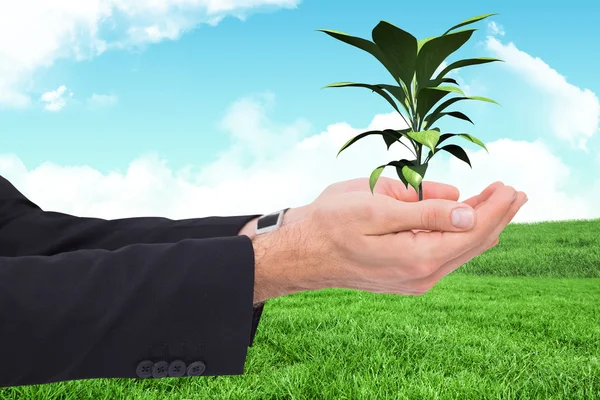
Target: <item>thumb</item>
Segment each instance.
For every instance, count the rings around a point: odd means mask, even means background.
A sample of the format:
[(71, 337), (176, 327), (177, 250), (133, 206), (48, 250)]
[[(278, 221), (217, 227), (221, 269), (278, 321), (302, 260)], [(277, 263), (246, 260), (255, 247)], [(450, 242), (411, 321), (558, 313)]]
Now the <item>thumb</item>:
[(396, 232), (406, 231), (415, 229), (437, 231), (460, 232), (471, 229), (474, 225), (475, 221), (475, 213), (473, 208), (467, 204), (445, 199), (431, 199), (414, 202), (404, 202), (395, 200), (390, 198), (389, 204), (381, 204), (372, 225), (374, 230), (378, 231), (377, 233), (373, 232), (370, 234), (385, 234)]

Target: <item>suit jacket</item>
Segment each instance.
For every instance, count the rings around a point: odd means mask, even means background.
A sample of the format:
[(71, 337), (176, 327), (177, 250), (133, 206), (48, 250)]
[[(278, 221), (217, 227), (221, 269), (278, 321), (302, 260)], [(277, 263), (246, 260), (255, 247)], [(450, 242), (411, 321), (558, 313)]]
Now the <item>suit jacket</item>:
[(175, 220), (155, 217), (111, 220), (77, 217), (61, 213), (43, 211), (0, 175), (0, 386), (13, 386), (92, 378), (159, 378), (167, 376), (224, 375), (243, 375), (248, 346), (252, 344), (253, 330), (254, 254), (251, 238), (237, 234), (247, 222), (261, 214), (252, 215)]

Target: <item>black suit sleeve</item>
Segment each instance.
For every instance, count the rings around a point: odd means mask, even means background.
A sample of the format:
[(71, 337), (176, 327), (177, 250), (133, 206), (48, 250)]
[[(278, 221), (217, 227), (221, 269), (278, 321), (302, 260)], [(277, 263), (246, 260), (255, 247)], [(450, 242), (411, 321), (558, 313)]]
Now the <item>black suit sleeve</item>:
[[(253, 275), (250, 279), (243, 271), (249, 264), (253, 274), (254, 262), (250, 238), (236, 235), (246, 223), (261, 214), (227, 217), (211, 217), (176, 221), (163, 218), (132, 218), (116, 220), (84, 218), (42, 210), (19, 192), (13, 185), (0, 176), (0, 340), (0, 385), (16, 385), (97, 376), (138, 376), (130, 370), (131, 360), (141, 354), (127, 353), (107, 361), (102, 352), (88, 356), (83, 353), (92, 351), (68, 335), (56, 336), (66, 329), (81, 340), (95, 340), (93, 334), (101, 334), (114, 340), (135, 341), (134, 336), (141, 340), (148, 334), (148, 352), (155, 360), (167, 357), (202, 355), (207, 345), (213, 355), (220, 354), (212, 367), (206, 366), (206, 373), (216, 375), (242, 372), (242, 368), (224, 347), (239, 346), (238, 335), (246, 337), (245, 345), (251, 344), (263, 309), (246, 311), (232, 305), (236, 300), (227, 300), (229, 291), (214, 292), (214, 287), (236, 287), (235, 294), (241, 296), (240, 286), (246, 285), (253, 291)], [(166, 301), (173, 317), (162, 316), (139, 326), (138, 315), (148, 313)], [(64, 351), (69, 357), (69, 371), (45, 370), (47, 363), (56, 363), (55, 368), (63, 368), (60, 359)], [(99, 315), (101, 303), (106, 313), (119, 313), (123, 330), (116, 330), (116, 322)], [(194, 286), (197, 296), (207, 301), (192, 303), (187, 285)], [(122, 302), (130, 291), (129, 301), (134, 301), (136, 305), (122, 308)], [(76, 287), (86, 287), (86, 292), (96, 294), (87, 299)], [(77, 361), (81, 357), (90, 357), (89, 363), (101, 363), (94, 366)], [(127, 276), (146, 277), (141, 281), (126, 280)], [(1, 370), (14, 364), (18, 368), (13, 372)], [(211, 342), (213, 337), (223, 342), (216, 346)], [(55, 332), (55, 336), (42, 334), (49, 330)], [(181, 293), (176, 293), (178, 284), (182, 284)], [(191, 270), (188, 281), (182, 277)], [(126, 327), (131, 336), (122, 335)], [(199, 273), (203, 276), (202, 281), (196, 282)], [(241, 318), (234, 324), (229, 318)], [(152, 339), (152, 332), (162, 339)], [(89, 313), (80, 308), (90, 306)], [(54, 311), (45, 314), (47, 306)], [(143, 298), (134, 298), (143, 291)], [(228, 335), (223, 329), (233, 329)], [(186, 250), (181, 255), (176, 249)], [(246, 329), (246, 318), (251, 321)]]
[(60, 253), (86, 249), (99, 249), (114, 250), (131, 244), (152, 243), (174, 243), (184, 239), (195, 238), (229, 237), (236, 236), (246, 223), (262, 214), (235, 216), (218, 216), (181, 220), (174, 220), (158, 217), (145, 217), (110, 220), (78, 217), (61, 213), (44, 211), (18, 191), (10, 182), (0, 176), (0, 256), (10, 257), (36, 255), (52, 255)]
[(177, 243), (129, 245), (115, 251), (101, 250), (83, 250), (46, 256), (0, 257), (0, 387), (102, 377), (143, 377), (154, 372), (154, 377), (189, 375), (236, 375), (243, 374), (252, 317), (254, 270), (254, 252), (250, 238), (243, 236), (183, 240)]

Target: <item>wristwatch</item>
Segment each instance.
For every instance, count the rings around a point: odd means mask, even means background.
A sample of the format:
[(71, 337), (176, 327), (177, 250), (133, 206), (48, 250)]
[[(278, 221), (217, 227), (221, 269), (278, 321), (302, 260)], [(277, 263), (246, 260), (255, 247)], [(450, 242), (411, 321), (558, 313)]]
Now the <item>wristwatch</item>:
[[(258, 235), (274, 231), (282, 225), (285, 212), (290, 209), (289, 207), (272, 213), (263, 215), (257, 219), (257, 226), (255, 231), (255, 235)], [(253, 304), (253, 317), (250, 341), (249, 346), (252, 346), (254, 337), (262, 314), (265, 302), (265, 301)]]

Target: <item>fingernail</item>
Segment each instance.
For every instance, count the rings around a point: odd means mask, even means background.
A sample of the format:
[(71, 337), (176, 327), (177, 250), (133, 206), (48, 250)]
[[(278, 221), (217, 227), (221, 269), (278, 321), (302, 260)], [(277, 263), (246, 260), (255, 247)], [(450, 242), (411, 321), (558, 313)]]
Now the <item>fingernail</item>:
[(473, 210), (465, 207), (461, 207), (456, 209), (452, 211), (451, 220), (452, 218), (452, 223), (455, 227), (463, 229), (468, 229), (473, 225), (474, 221), (474, 217)]

